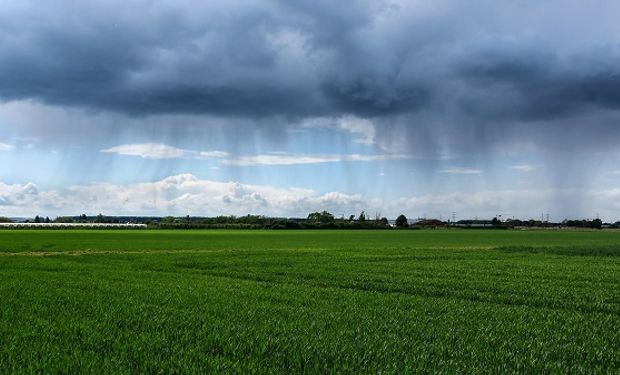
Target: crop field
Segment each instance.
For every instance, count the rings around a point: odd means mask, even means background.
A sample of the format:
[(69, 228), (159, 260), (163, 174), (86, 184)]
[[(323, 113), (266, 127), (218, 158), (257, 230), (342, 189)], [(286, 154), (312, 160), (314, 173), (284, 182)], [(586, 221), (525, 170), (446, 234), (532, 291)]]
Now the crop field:
[(0, 230), (0, 373), (340, 373), (399, 374), (415, 372), (448, 373), (620, 373), (620, 232), (500, 231), (454, 230), (330, 231), (296, 231)]

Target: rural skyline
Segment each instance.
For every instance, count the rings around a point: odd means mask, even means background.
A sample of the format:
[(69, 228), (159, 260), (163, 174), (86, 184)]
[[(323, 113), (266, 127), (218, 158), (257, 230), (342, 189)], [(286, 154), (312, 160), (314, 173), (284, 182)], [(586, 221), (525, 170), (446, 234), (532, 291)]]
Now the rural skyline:
[(474, 2), (365, 1), (344, 3), (321, 1), (257, 1), (196, 3), (191, 1), (63, 1), (42, 2), (4, 2), (0, 11), (0, 216), (92, 214), (121, 215), (262, 215), (304, 217), (310, 212), (328, 210), (338, 217), (365, 212), (394, 218), (403, 212), (408, 217), (494, 217), (540, 218), (545, 213), (555, 222), (567, 218), (595, 218), (616, 222), (620, 217), (620, 31), (617, 20), (620, 4), (612, 1)]

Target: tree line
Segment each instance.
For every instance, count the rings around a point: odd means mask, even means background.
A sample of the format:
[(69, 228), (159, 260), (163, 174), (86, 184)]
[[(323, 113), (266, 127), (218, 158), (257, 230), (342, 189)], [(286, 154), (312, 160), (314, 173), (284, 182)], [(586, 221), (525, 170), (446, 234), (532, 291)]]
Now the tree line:
[[(337, 218), (330, 212), (325, 210), (310, 213), (306, 218), (282, 218), (259, 215), (200, 217), (180, 216), (150, 217), (132, 216), (128, 217), (106, 216), (100, 214), (93, 216), (82, 214), (78, 216), (60, 216), (52, 220), (48, 217), (39, 216), (26, 220), (27, 223), (80, 223), (147, 224), (148, 228), (161, 229), (369, 229), (408, 228), (414, 229), (425, 228), (457, 227), (464, 228), (485, 228), (506, 229), (516, 227), (566, 227), (599, 229), (604, 228), (620, 228), (620, 221), (613, 223), (603, 223), (601, 219), (583, 220), (566, 220), (555, 223), (532, 219), (528, 220), (510, 219), (503, 221), (496, 217), (490, 220), (462, 220), (455, 222), (446, 222), (435, 219), (417, 219), (411, 224), (406, 216), (401, 213), (391, 225), (387, 218), (379, 215), (370, 218), (363, 210), (360, 214)], [(10, 218), (0, 216), (0, 223), (7, 223), (14, 222)]]
[(388, 219), (384, 217), (380, 217), (371, 218), (363, 211), (358, 215), (352, 215), (348, 218), (337, 218), (332, 214), (326, 211), (310, 213), (306, 218), (299, 219), (293, 218), (277, 218), (259, 215), (233, 216), (219, 216), (207, 218), (194, 218), (189, 216), (183, 217), (165, 217), (160, 220), (153, 220), (148, 223), (148, 227), (166, 229), (276, 229), (385, 229), (390, 227)]

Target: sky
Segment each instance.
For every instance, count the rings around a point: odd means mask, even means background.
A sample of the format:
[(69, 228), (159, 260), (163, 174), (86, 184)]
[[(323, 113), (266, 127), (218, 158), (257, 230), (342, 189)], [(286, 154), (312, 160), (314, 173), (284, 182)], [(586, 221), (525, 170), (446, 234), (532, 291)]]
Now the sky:
[(59, 215), (186, 215), (201, 216), (257, 214), (294, 217), (325, 209), (341, 217), (366, 211), (369, 215), (448, 218), (541, 218), (600, 218), (610, 221), (620, 220), (620, 22), (620, 3), (612, 0), (406, 1), (219, 1), (71, 0), (0, 2), (0, 216)]

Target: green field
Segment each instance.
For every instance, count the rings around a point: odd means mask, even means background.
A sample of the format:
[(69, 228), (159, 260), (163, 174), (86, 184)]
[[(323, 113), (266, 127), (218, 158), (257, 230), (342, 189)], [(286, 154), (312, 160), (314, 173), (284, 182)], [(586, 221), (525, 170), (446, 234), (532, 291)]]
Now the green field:
[(455, 373), (620, 373), (620, 232), (496, 231), (156, 231), (0, 230), (0, 373), (111, 373), (396, 373), (424, 372)]

